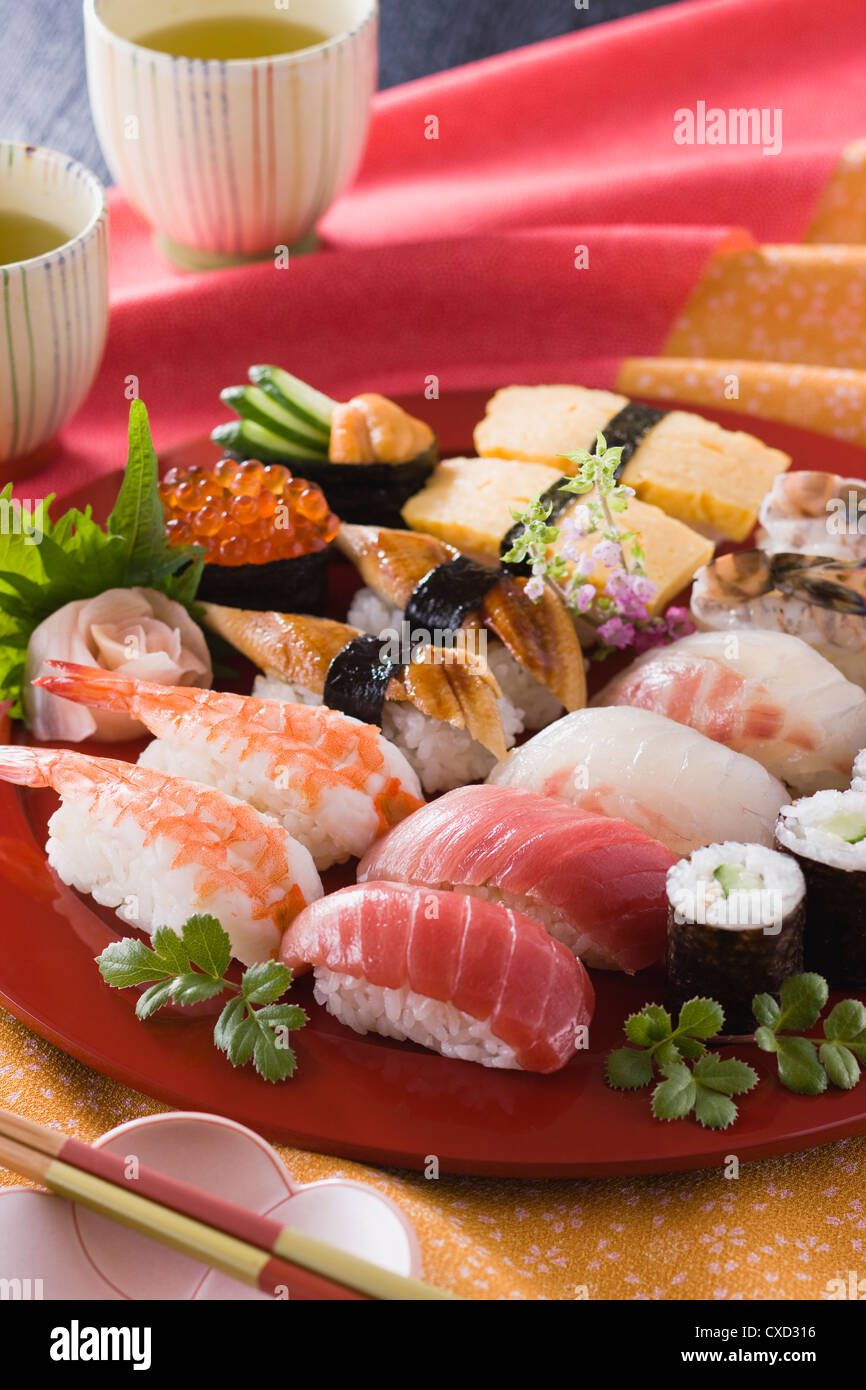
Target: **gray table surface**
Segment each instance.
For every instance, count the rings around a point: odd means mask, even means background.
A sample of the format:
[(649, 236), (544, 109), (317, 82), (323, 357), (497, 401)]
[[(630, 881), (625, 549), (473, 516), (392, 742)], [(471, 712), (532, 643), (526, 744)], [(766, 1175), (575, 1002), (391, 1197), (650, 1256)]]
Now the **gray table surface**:
[[(108, 175), (91, 122), (86, 91), (81, 0), (0, 0), (0, 138), (45, 144), (76, 157), (107, 181)], [(573, 0), (381, 0), (380, 86), (387, 87), (481, 57), (665, 4), (670, 0), (589, 0), (587, 9), (577, 9)]]

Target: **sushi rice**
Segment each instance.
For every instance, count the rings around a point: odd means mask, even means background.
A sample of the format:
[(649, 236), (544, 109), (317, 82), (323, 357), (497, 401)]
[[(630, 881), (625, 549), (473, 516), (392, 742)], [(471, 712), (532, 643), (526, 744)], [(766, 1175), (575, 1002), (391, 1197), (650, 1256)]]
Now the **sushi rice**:
[[(387, 701), (383, 709), (382, 734), (400, 750), (418, 777), (425, 793), (446, 791), (469, 782), (484, 780), (496, 765), (496, 757), (464, 729), (459, 729), (424, 714), (408, 702)], [(259, 675), (254, 682), (253, 694), (260, 699), (318, 705), (322, 703), (322, 695), (276, 678)], [(504, 698), (497, 700), (507, 747), (512, 748), (523, 729), (522, 717), (509, 699)]]
[[(139, 757), (139, 765), (218, 788), (278, 820), (287, 832), (310, 852), (319, 871), (362, 854), (380, 831), (380, 824), (371, 796), (364, 791), (345, 785), (324, 787), (313, 806), (293, 804), (269, 772), (270, 754), (253, 752), (242, 758), (222, 758), (216, 753), (209, 757), (201, 748), (188, 747), (156, 738), (148, 745)], [(393, 759), (402, 764), (403, 780), (412, 793), (420, 790), (396, 750), (390, 750)]]
[(825, 828), (827, 823), (840, 814), (862, 818), (866, 824), (866, 790), (852, 789), (845, 791), (825, 790), (781, 808), (776, 831), (776, 842), (785, 849), (829, 867), (845, 871), (866, 871), (866, 838), (853, 843)]
[[(788, 856), (762, 846), (728, 841), (698, 849), (672, 867), (667, 874), (668, 899), (680, 923), (699, 923), (734, 930), (755, 927), (771, 927), (780, 923), (797, 907), (805, 891), (803, 875), (796, 862)], [(735, 865), (760, 878), (766, 886), (761, 889), (734, 891), (727, 895), (714, 874), (722, 865)]]
[(382, 1036), (411, 1041), (448, 1057), (478, 1063), (485, 1066), (506, 1069), (520, 1068), (515, 1051), (492, 1033), (489, 1021), (473, 1019), (449, 1002), (441, 1002), (413, 991), (406, 985), (396, 989), (373, 985), (366, 980), (318, 966), (315, 971), (314, 998), (337, 1019), (361, 1035), (373, 1031)]

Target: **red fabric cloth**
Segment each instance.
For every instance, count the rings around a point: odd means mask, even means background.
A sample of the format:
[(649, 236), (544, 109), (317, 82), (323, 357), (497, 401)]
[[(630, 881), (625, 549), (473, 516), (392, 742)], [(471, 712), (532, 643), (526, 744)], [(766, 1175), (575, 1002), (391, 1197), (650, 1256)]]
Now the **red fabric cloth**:
[[(711, 251), (738, 225), (761, 239), (798, 239), (843, 144), (866, 132), (866, 86), (859, 80), (864, 43), (863, 0), (694, 0), (448, 72), (377, 97), (368, 151), (360, 179), (322, 221), (323, 250), (280, 271), (270, 263), (207, 275), (182, 275), (162, 261), (145, 226), (116, 192), (112, 196), (112, 321), (105, 361), (90, 399), (65, 430), (54, 460), (28, 483), (34, 494), (77, 485), (124, 458), (127, 377), (136, 376), (160, 448), (205, 431), (228, 415), (217, 400), (220, 387), (242, 381), (251, 361), (276, 361), (338, 396), (360, 388), (416, 392), (433, 372), (443, 388), (562, 378), (609, 386), (622, 355), (654, 355)], [(673, 142), (674, 112), (700, 101), (710, 106), (782, 109), (783, 147), (779, 156), (764, 156), (758, 146), (678, 146)], [(589, 250), (589, 268), (576, 270), (573, 253), (580, 244)], [(439, 120), (439, 140), (424, 139), (426, 117)]]

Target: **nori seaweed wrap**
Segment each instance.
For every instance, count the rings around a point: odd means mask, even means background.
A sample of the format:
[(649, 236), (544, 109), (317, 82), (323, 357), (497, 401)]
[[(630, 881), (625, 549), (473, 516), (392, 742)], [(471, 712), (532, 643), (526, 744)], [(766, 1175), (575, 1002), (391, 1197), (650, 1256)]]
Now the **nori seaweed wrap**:
[(666, 961), (665, 1006), (674, 1014), (690, 997), (713, 997), (724, 1009), (726, 1035), (753, 1033), (752, 997), (760, 993), (777, 994), (784, 979), (804, 969), (805, 880), (793, 857), (755, 845), (730, 842), (700, 848), (668, 870), (667, 882), (669, 909)]
[(205, 564), (197, 595), (198, 600), (254, 611), (296, 611), (314, 616), (324, 615), (327, 598), (327, 573), (330, 547), (303, 555), (257, 564), (230, 566), (213, 563)]
[[(393, 464), (377, 463), (338, 463), (297, 460), (297, 470), (321, 488), (333, 510), (346, 522), (376, 524), (396, 529), (407, 529), (401, 513), (406, 501), (425, 485), (438, 460), (438, 449), (435, 440), (425, 452), (406, 462)], [(287, 458), (282, 461), (294, 470), (294, 460)]]
[(806, 968), (824, 976), (833, 987), (849, 989), (866, 988), (866, 792), (851, 789), (844, 791), (824, 790), (782, 808), (776, 830), (776, 844), (784, 851), (793, 855), (802, 869), (807, 887), (805, 943)]

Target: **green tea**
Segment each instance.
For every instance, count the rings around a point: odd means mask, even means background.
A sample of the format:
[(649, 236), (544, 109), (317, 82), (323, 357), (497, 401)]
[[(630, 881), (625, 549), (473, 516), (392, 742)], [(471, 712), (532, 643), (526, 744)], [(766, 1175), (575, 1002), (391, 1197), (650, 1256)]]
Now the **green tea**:
[(69, 234), (62, 228), (52, 223), (23, 213), (11, 212), (0, 209), (0, 265), (5, 265), (43, 255), (58, 248), (70, 240)]
[(151, 31), (137, 38), (136, 42), (141, 46), (180, 58), (225, 61), (235, 59), (257, 59), (286, 54), (319, 44), (328, 37), (326, 33), (312, 27), (274, 16), (225, 16), (174, 23)]

